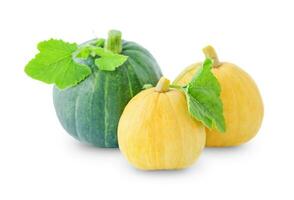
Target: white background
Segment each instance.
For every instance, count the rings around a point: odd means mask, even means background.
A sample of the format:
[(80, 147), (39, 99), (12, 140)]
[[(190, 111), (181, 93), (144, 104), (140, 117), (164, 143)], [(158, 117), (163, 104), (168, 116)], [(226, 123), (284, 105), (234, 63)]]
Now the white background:
[[(21, 199), (39, 200), (68, 199), (199, 199), (294, 199), (294, 163), (293, 99), (294, 85), (294, 8), (290, 0), (269, 1), (209, 1), (170, 1), (92, 0), (73, 1), (51, 0), (1, 0), (0, 5), (0, 161), (0, 200)], [(262, 127), (257, 136), (247, 144), (232, 148), (213, 148), (205, 149), (198, 162), (189, 169), (177, 171), (168, 171), (146, 172), (137, 170), (129, 165), (117, 149), (99, 149), (80, 144), (68, 135), (62, 128), (55, 115), (52, 102), (52, 86), (31, 79), (24, 74), (23, 69), (26, 63), (37, 53), (36, 46), (37, 42), (51, 38), (61, 38), (67, 41), (80, 43), (95, 37), (105, 37), (108, 30), (114, 28), (122, 31), (124, 39), (138, 42), (152, 52), (157, 59), (166, 77), (173, 79), (185, 67), (193, 62), (203, 60), (201, 49), (208, 44), (214, 45), (221, 60), (236, 63), (249, 73), (257, 82), (263, 97), (265, 108), (265, 115)]]

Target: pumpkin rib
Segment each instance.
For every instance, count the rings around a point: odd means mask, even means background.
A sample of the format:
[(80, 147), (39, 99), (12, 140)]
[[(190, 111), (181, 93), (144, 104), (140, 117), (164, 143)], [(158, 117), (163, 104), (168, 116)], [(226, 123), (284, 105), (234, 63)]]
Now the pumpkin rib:
[[(157, 107), (159, 96), (159, 94), (155, 94), (151, 92), (147, 99), (146, 97), (146, 101), (151, 98), (156, 100), (152, 100), (155, 102), (151, 109), (150, 110), (151, 116), (155, 115), (152, 113), (156, 112), (155, 113), (157, 112)], [(155, 153), (155, 157), (156, 163), (158, 160), (158, 156), (154, 150), (155, 149), (149, 148), (152, 146), (150, 145), (147, 149), (146, 151), (149, 156), (146, 156), (145, 159), (145, 163), (148, 163), (148, 166), (151, 163), (150, 160), (147, 159), (150, 158), (150, 155), (154, 155)], [(149, 119), (150, 125), (151, 123), (153, 127), (156, 126), (157, 126), (157, 122), (154, 122), (153, 119)], [(152, 138), (150, 135), (152, 133), (149, 131), (148, 130), (146, 137), (146, 139), (147, 137), (149, 142), (151, 137)], [(156, 138), (154, 136), (151, 142), (154, 143), (155, 143)], [(143, 126), (143, 123), (142, 124)]]
[(151, 53), (146, 49), (140, 45), (134, 42), (132, 42), (128, 41), (130, 42), (125, 42), (123, 45), (122, 54), (124, 54), (124, 51), (132, 49), (133, 50), (135, 50), (141, 53), (143, 53), (147, 55), (149, 56), (147, 57), (150, 57), (155, 60)]
[[(136, 69), (134, 68), (132, 63), (130, 62), (133, 62), (137, 64), (138, 65), (133, 59), (129, 58), (128, 57), (128, 61), (130, 65), (134, 71), (139, 81), (141, 86), (143, 86), (145, 81), (140, 78), (137, 71), (141, 69)], [(144, 77), (146, 76), (145, 74)]]
[[(83, 115), (81, 112), (81, 111), (86, 110), (88, 110), (89, 106), (90, 105), (84, 103), (87, 102), (88, 103), (90, 95), (89, 97), (90, 92), (87, 91), (91, 86), (93, 75), (91, 75), (91, 77), (83, 84), (78, 86), (80, 87), (76, 93), (77, 98), (75, 112), (75, 122), (78, 135), (80, 140), (83, 141), (88, 141), (88, 140), (90, 136), (89, 134), (84, 134), (84, 124), (89, 115), (88, 114), (85, 118)], [(89, 132), (89, 127), (87, 127), (87, 132)]]
[[(153, 98), (152, 95), (153, 97), (152, 93), (148, 93), (144, 98), (144, 103), (143, 101), (139, 103), (141, 111), (144, 113), (145, 111), (144, 107), (145, 103), (149, 98)], [(152, 150), (151, 152), (152, 149), (148, 148), (150, 149), (144, 149), (146, 154), (152, 154)], [(149, 139), (150, 138), (149, 133), (150, 132), (147, 132), (145, 137)], [(146, 112), (150, 112), (152, 116), (153, 110), (154, 108), (150, 109), (147, 110), (150, 110)], [(140, 123), (140, 127), (139, 131), (141, 128), (141, 126), (142, 128), (144, 124), (142, 123), (141, 125)], [(147, 159), (143, 162), (148, 163), (149, 163), (149, 162)], [(137, 115), (133, 115), (133, 117), (135, 116)], [(150, 122), (150, 124), (154, 124), (152, 123)], [(129, 125), (131, 126), (131, 122)]]
[[(140, 57), (140, 56), (145, 58), (146, 60), (146, 61), (150, 62), (150, 65), (148, 64), (145, 65), (149, 67), (151, 66), (158, 65), (156, 61), (152, 59), (153, 60), (149, 59), (148, 60), (149, 56), (144, 53), (141, 52), (136, 50), (130, 49), (127, 50), (126, 51), (125, 49), (124, 54), (128, 55), (132, 55), (132, 59)], [(140, 60), (142, 59), (137, 59)], [(142, 63), (144, 62), (139, 62)]]
[[(242, 129), (241, 122), (242, 117), (241, 119), (242, 112), (241, 114), (240, 110), (240, 108), (238, 113), (237, 111), (237, 118), (239, 122), (239, 124), (238, 122), (236, 126), (235, 124), (237, 132), (241, 134), (242, 135), (245, 133), (240, 131)], [(233, 93), (236, 100), (234, 101), (236, 102), (235, 105), (237, 105), (239, 107), (238, 105), (240, 104), (240, 98), (238, 98), (237, 94), (243, 91), (240, 91), (235, 88), (234, 90), (233, 88)], [(241, 82), (239, 81), (243, 78), (241, 78), (241, 74), (238, 73), (237, 75), (239, 84), (241, 85)], [(241, 139), (239, 138), (235, 140), (238, 142), (235, 142), (239, 144), (242, 143), (240, 140)]]
[[(238, 100), (237, 96), (238, 92), (235, 87), (232, 86), (236, 83), (234, 83), (226, 84), (221, 81), (226, 79), (230, 80), (234, 80), (235, 77), (231, 78), (231, 74), (228, 71), (224, 63), (222, 65), (218, 67), (218, 70), (222, 70), (218, 73), (219, 78), (218, 76), (217, 78), (222, 86), (223, 88), (225, 85), (226, 90), (229, 91), (230, 95), (230, 102), (233, 102), (233, 105), (229, 106), (232, 108), (236, 108), (237, 107), (236, 105), (238, 101)], [(213, 130), (207, 129), (207, 137), (206, 144), (209, 146), (217, 146), (228, 145), (226, 144), (231, 142), (227, 140), (225, 142), (223, 141), (218, 142), (217, 144), (211, 145), (209, 143), (209, 139), (211, 134), (212, 137), (216, 137), (220, 136), (215, 134), (222, 134)], [(235, 116), (229, 118), (237, 119), (238, 121), (239, 117), (240, 119), (239, 112), (234, 112)], [(234, 131), (239, 132), (239, 123), (235, 123)], [(230, 125), (227, 125), (227, 131), (230, 130)], [(225, 114), (225, 119), (227, 119), (226, 113), (228, 113), (229, 112), (224, 112)], [(228, 108), (226, 108), (224, 103), (223, 102), (224, 110)], [(226, 133), (224, 133), (224, 137), (227, 137)], [(230, 124), (228, 123), (226, 122), (226, 124)]]
[[(94, 103), (93, 99), (94, 101), (94, 97), (96, 86), (96, 74), (94, 73), (93, 75), (94, 77), (92, 85), (93, 90), (92, 88), (92, 91), (90, 100), (89, 109), (91, 114), (89, 115), (92, 116), (93, 114), (93, 110), (90, 108), (93, 108)], [(90, 128), (89, 132), (92, 133), (92, 126), (89, 126), (89, 130)]]
[[(239, 81), (242, 82), (240, 81), (244, 80), (244, 77), (240, 75), (242, 74), (239, 73), (239, 69), (237, 75)], [(241, 119), (240, 112), (238, 112), (238, 119), (240, 120)], [(237, 95), (236, 93), (237, 93), (235, 88), (234, 93), (234, 97), (238, 96)], [(240, 123), (238, 123), (238, 133), (240, 129)], [(239, 101), (239, 100), (237, 97), (236, 99)], [(243, 134), (245, 133), (240, 133)], [(239, 90), (238, 92), (240, 92)]]
[[(182, 155), (184, 154), (183, 149), (184, 146), (183, 141), (183, 136), (182, 127), (177, 116), (177, 112), (176, 114), (174, 107), (168, 94), (168, 93), (166, 94), (167, 100), (168, 101), (172, 111), (174, 115), (175, 120), (176, 118), (177, 127), (179, 127), (179, 132), (181, 133), (180, 136), (182, 138), (178, 139), (182, 141), (181, 146), (182, 147), (178, 148), (182, 150), (182, 154), (181, 152)], [(183, 157), (185, 156), (181, 156)]]
[(107, 88), (109, 84), (108, 80), (108, 76), (105, 76), (105, 81), (104, 79), (105, 84), (103, 90), (104, 88), (104, 144), (107, 148), (106, 140), (107, 140), (108, 129), (107, 125), (108, 113), (109, 115), (107, 108), (107, 95), (108, 91)]
[[(130, 57), (129, 58), (139, 66), (145, 71), (145, 74), (147, 71), (147, 75), (151, 77), (157, 76), (156, 77), (160, 78), (161, 71), (157, 70), (156, 69), (156, 68), (150, 66), (158, 66), (157, 62), (155, 62), (155, 60), (148, 59), (148, 57), (144, 54), (139, 54), (141, 53), (134, 54), (134, 51), (130, 50), (123, 52)], [(152, 84), (156, 84), (157, 83), (153, 81), (155, 80), (151, 80), (155, 83)], [(138, 56), (143, 56), (143, 58), (141, 58)], [(143, 59), (144, 61), (145, 62), (140, 61)]]
[(145, 54), (149, 56), (147, 53), (147, 52), (141, 50), (143, 49), (136, 48), (124, 48), (122, 52), (123, 55), (125, 52), (132, 51), (142, 54)]
[[(123, 111), (123, 107), (128, 103), (128, 99), (130, 99), (131, 95), (129, 91), (127, 76), (126, 71), (125, 73), (126, 68), (125, 66), (121, 66), (119, 73), (115, 73), (111, 72), (108, 73), (107, 80), (105, 80), (105, 86), (104, 90), (107, 91), (103, 94), (105, 95), (104, 101), (105, 105), (105, 115), (104, 113), (106, 123), (105, 124), (105, 143), (107, 147), (110, 147), (117, 146), (117, 127), (119, 119), (120, 116)], [(111, 84), (116, 80), (117, 80), (121, 82), (123, 84)], [(113, 102), (112, 99), (116, 99), (116, 102)], [(120, 105), (125, 105), (122, 107), (118, 105)]]
[[(237, 94), (240, 91), (236, 91), (236, 88), (232, 87), (234, 85), (230, 84), (231, 95), (232, 93), (231, 98), (235, 99), (234, 100), (234, 104), (235, 106), (238, 101)], [(231, 80), (235, 80), (231, 78), (231, 74), (230, 74), (225, 70), (223, 70), (223, 72), (227, 78), (228, 77)], [(235, 112), (236, 116), (235, 117), (236, 119), (240, 119), (240, 114), (239, 112)], [(234, 128), (237, 130), (241, 129), (239, 127), (239, 123), (236, 123), (235, 127), (237, 124), (238, 126)]]
[[(94, 99), (95, 91), (97, 91), (97, 89), (99, 86), (98, 84), (100, 79), (99, 74), (95, 73), (93, 75), (94, 77), (93, 82), (93, 86), (91, 101), (91, 108), (90, 106), (91, 113), (91, 117), (93, 117), (93, 109), (92, 109), (94, 106)], [(93, 131), (93, 127), (91, 125), (90, 127), (90, 133), (95, 134), (97, 134), (97, 131)], [(105, 142), (105, 138), (103, 136), (104, 140), (103, 138), (104, 141), (102, 142)]]
[[(154, 104), (152, 111), (152, 116), (156, 116), (156, 114), (153, 114), (153, 113), (157, 113), (159, 104), (160, 102), (160, 96), (163, 96), (164, 94), (156, 92), (157, 93), (153, 93), (153, 95), (156, 94), (156, 96), (152, 98), (155, 98), (155, 100), (153, 100)], [(157, 154), (156, 152), (158, 151), (154, 151), (154, 148), (153, 150), (155, 155), (155, 161), (158, 165), (160, 159), (159, 158), (158, 152)], [(158, 123), (159, 122), (154, 121), (156, 122), (152, 123), (154, 128), (154, 126), (154, 124), (156, 128), (155, 129), (159, 128), (158, 127)], [(153, 137), (153, 142), (154, 144), (158, 143), (155, 141), (157, 141), (156, 137)], [(148, 132), (148, 138), (150, 138), (150, 134), (154, 134), (150, 132)], [(164, 154), (162, 154), (163, 160), (166, 160)], [(148, 157), (152, 157), (152, 155), (153, 153), (151, 148), (148, 149), (151, 149), (151, 156)], [(165, 148), (164, 145), (163, 148)], [(149, 158), (147, 157), (146, 157), (144, 158)], [(153, 119), (152, 120), (153, 122)]]
[[(243, 71), (243, 70), (238, 67), (237, 66), (238, 75), (240, 82), (244, 85), (249, 82), (254, 83), (250, 86), (252, 87), (246, 87), (246, 90), (248, 90), (248, 93), (253, 94), (261, 98), (261, 96), (258, 89), (257, 85), (255, 85), (254, 81), (248, 73), (244, 72)], [(249, 98), (247, 103), (250, 108), (253, 105), (257, 105), (253, 102), (252, 104), (252, 98)], [(259, 116), (260, 117), (256, 117), (262, 119), (263, 117), (263, 104), (262, 106), (262, 114), (257, 116)], [(261, 127), (256, 127), (258, 128), (253, 131), (257, 133), (260, 128)], [(248, 141), (248, 139), (246, 136), (246, 141)], [(259, 123), (261, 123), (260, 119), (259, 121), (258, 119)], [(249, 130), (251, 127), (252, 126), (249, 126)], [(243, 73), (243, 75), (240, 74)]]
[[(145, 111), (144, 109), (139, 109), (139, 108), (144, 107), (144, 106), (146, 102), (150, 97), (151, 95), (152, 97), (152, 92), (151, 92), (147, 91), (149, 92), (144, 96), (144, 99), (143, 97), (144, 101), (140, 103), (138, 109), (139, 110), (146, 112)], [(132, 126), (132, 123), (130, 123), (129, 122), (128, 127)], [(128, 140), (130, 135), (131, 134), (127, 135), (127, 140)], [(128, 144), (126, 148), (130, 148), (128, 146)], [(143, 124), (140, 125), (143, 126)]]
[[(128, 62), (126, 62), (126, 70), (127, 68), (129, 78), (132, 88), (133, 95), (131, 96), (133, 97), (139, 92), (137, 91), (141, 91), (143, 87), (144, 84), (142, 84), (139, 78), (134, 69), (133, 65), (132, 65)], [(140, 87), (135, 87), (137, 85)]]
[(127, 67), (126, 69), (126, 73), (128, 81), (129, 89), (130, 93), (130, 97), (131, 99), (134, 95), (133, 96), (133, 91), (130, 78), (129, 76), (129, 72)]
[[(79, 88), (73, 91), (72, 90), (68, 91), (66, 91), (63, 93), (58, 92), (58, 90), (55, 86), (53, 89), (53, 100), (55, 108), (59, 108), (55, 110), (58, 117), (58, 119), (64, 119), (64, 123), (62, 123), (63, 128), (69, 132), (74, 138), (79, 139), (76, 128), (75, 114), (76, 104), (77, 97), (76, 92)], [(61, 113), (60, 111), (66, 107), (69, 105), (69, 107), (72, 107), (70, 111), (74, 119), (70, 119), (65, 117), (65, 114), (69, 111), (65, 110), (64, 109)], [(66, 102), (67, 100), (67, 104), (66, 105), (64, 101), (56, 101), (56, 99), (65, 99)], [(70, 125), (73, 123), (75, 125)]]
[[(97, 137), (100, 137), (99, 145), (97, 146), (105, 146), (105, 140), (106, 142), (105, 133), (105, 122), (104, 124), (105, 118), (104, 120), (105, 112), (106, 112), (104, 108), (105, 107), (104, 103), (104, 93), (105, 83), (106, 76), (102, 73), (98, 71), (96, 72), (97, 76), (96, 80), (97, 82), (97, 89), (95, 93), (96, 96), (97, 94), (96, 100), (98, 105), (95, 106), (97, 106), (96, 111), (98, 115), (99, 112), (99, 115), (94, 123), (96, 124), (100, 124), (97, 126), (97, 130), (95, 132), (97, 135)], [(99, 101), (98, 99), (99, 97)], [(103, 98), (103, 102), (102, 100)], [(94, 142), (96, 142), (95, 140)]]
[[(119, 145), (120, 149), (124, 149), (128, 150), (124, 152), (125, 157), (130, 158), (133, 149), (129, 146), (130, 136), (129, 132), (125, 132), (124, 130), (130, 130), (131, 124), (135, 122), (137, 118), (137, 115), (142, 112), (146, 112), (144, 108), (145, 107), (145, 103), (149, 98), (152, 94), (153, 93), (147, 90), (144, 90), (140, 95), (144, 95), (143, 97), (143, 101), (137, 101), (137, 97), (138, 99), (139, 97), (139, 95), (137, 95), (129, 102), (131, 102), (135, 103), (137, 108), (137, 112), (129, 112), (128, 111), (128, 107), (125, 108), (123, 113), (128, 112), (128, 117), (129, 118), (128, 122), (130, 123), (125, 124), (128, 126), (124, 126), (118, 129), (118, 138), (124, 138), (125, 143), (124, 141), (123, 145)], [(120, 118), (120, 121), (124, 120), (124, 118)], [(122, 136), (122, 129), (124, 133)]]
[(77, 136), (79, 139), (82, 139), (79, 132), (77, 125), (77, 116), (78, 114), (77, 109), (79, 102), (80, 95), (78, 95), (75, 101), (75, 107), (74, 122), (76, 124), (74, 124)]

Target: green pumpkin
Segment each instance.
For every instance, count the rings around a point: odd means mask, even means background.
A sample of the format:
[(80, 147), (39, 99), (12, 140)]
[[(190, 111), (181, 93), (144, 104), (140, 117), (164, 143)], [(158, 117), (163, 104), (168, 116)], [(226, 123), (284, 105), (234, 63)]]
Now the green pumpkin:
[(53, 99), (56, 112), (60, 122), (66, 131), (75, 138), (82, 142), (90, 144), (99, 147), (118, 147), (117, 136), (117, 128), (120, 117), (126, 105), (132, 97), (142, 90), (143, 85), (150, 83), (155, 85), (161, 76), (161, 71), (156, 61), (150, 53), (144, 48), (134, 42), (122, 41), (120, 54), (128, 56), (128, 60), (114, 71), (101, 71), (94, 65), (94, 61), (91, 57), (85, 61), (77, 60), (91, 67), (92, 71), (91, 75), (74, 87), (62, 90), (54, 87), (53, 92)]

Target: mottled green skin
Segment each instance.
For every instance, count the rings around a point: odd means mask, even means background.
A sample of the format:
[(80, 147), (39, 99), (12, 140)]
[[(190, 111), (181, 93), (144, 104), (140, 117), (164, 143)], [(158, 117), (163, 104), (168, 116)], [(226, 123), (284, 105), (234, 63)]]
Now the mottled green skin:
[(54, 106), (59, 120), (66, 131), (75, 138), (85, 143), (88, 143), (100, 147), (118, 147), (117, 136), (117, 128), (120, 116), (124, 108), (131, 98), (139, 92), (144, 84), (150, 83), (155, 85), (161, 76), (161, 72), (157, 63), (151, 54), (147, 50), (135, 43), (131, 42), (124, 42), (121, 54), (129, 56), (128, 60), (121, 66), (114, 71), (100, 71), (93, 64), (93, 60), (89, 58), (86, 62), (92, 69), (93, 73), (87, 78), (76, 86), (65, 90), (60, 90), (54, 87), (53, 94)]

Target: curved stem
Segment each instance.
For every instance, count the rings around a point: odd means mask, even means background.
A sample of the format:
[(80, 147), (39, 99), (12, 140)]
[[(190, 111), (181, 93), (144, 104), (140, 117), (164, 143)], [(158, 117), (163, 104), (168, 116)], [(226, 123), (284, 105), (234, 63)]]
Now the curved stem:
[(179, 85), (176, 85), (172, 84), (168, 87), (178, 89), (182, 89), (183, 87)]
[(117, 54), (121, 53), (122, 49), (122, 35), (120, 31), (114, 30), (110, 30), (108, 33), (108, 37), (106, 41), (105, 48), (106, 49), (114, 53), (118, 53)]
[(170, 82), (169, 80), (164, 77), (161, 77), (157, 84), (155, 88), (155, 91), (160, 92), (167, 92), (169, 90)]
[(185, 90), (186, 86), (183, 86), (171, 84), (170, 87), (171, 88), (173, 88), (184, 93), (185, 93), (185, 92), (186, 88)]
[(213, 67), (219, 67), (220, 65), (220, 64), (217, 54), (215, 50), (212, 46), (208, 45), (210, 46), (208, 46), (204, 48), (203, 49), (203, 53), (204, 53), (206, 58), (209, 58), (213, 60)]

